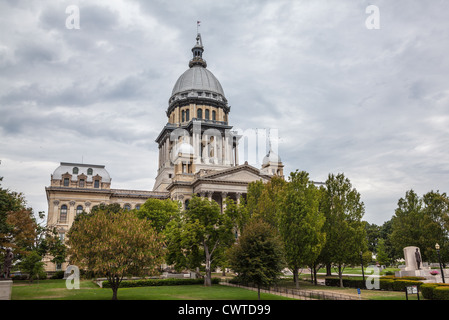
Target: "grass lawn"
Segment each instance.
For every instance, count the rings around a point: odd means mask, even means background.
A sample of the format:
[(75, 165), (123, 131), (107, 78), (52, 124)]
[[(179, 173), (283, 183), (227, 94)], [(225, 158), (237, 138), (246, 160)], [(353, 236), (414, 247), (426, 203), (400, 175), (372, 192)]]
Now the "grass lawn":
[[(219, 285), (214, 285), (211, 287), (205, 287), (201, 285), (186, 285), (182, 286), (166, 286), (150, 287), (128, 288), (120, 288), (118, 291), (118, 299), (121, 300), (257, 300), (257, 292), (238, 288)], [(110, 300), (112, 297), (112, 290), (107, 288), (100, 288), (91, 281), (85, 280), (80, 281), (80, 290), (74, 289), (68, 290), (65, 285), (65, 280), (47, 280), (30, 284), (26, 281), (14, 281), (11, 300)], [(287, 298), (280, 296), (261, 293), (261, 300), (292, 300)]]

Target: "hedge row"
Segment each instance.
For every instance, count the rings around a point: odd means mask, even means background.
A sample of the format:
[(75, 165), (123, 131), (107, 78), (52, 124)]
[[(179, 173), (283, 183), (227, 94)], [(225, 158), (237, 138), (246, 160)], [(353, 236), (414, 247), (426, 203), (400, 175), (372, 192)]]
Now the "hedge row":
[[(183, 279), (170, 278), (166, 279), (149, 279), (129, 280), (125, 280), (121, 282), (119, 286), (120, 288), (131, 287), (135, 287), (158, 286), (163, 286), (186, 285), (195, 285), (204, 283), (204, 279)], [(105, 288), (111, 288), (109, 281), (104, 281), (102, 285), (104, 289)], [(218, 284), (221, 280), (218, 278), (212, 278), (212, 284)]]
[(449, 300), (449, 284), (435, 283), (426, 283), (428, 284), (423, 284), (420, 288), (420, 290), (422, 294), (425, 299), (436, 300)]
[[(406, 287), (413, 286), (422, 287), (420, 286), (424, 284), (422, 282), (417, 280), (422, 280), (425, 278), (417, 277), (408, 277), (398, 278), (387, 276), (389, 277), (383, 277), (379, 279), (379, 285), (381, 290), (394, 291), (404, 291)], [(351, 288), (365, 288), (365, 281), (361, 278), (343, 278), (343, 286)], [(325, 282), (326, 286), (340, 286), (340, 281), (338, 277), (326, 277)]]

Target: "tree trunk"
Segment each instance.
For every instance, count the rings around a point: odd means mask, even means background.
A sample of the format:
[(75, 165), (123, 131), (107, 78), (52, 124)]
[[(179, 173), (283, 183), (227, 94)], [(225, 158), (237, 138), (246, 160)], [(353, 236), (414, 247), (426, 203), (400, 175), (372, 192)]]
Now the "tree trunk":
[(258, 300), (260, 300), (260, 284), (258, 284)]
[(212, 285), (211, 282), (211, 258), (207, 247), (205, 247), (206, 262), (205, 263), (205, 271), (204, 286), (210, 287)]
[(340, 281), (340, 287), (343, 288), (342, 272), (341, 264), (338, 264), (338, 273)]
[(326, 265), (326, 276), (331, 276), (331, 264), (329, 263), (327, 264)]
[(118, 300), (117, 296), (118, 288), (114, 285), (115, 286), (111, 286), (113, 293), (112, 300)]
[(314, 269), (313, 264), (310, 268), (311, 272), (311, 282), (313, 285), (314, 281), (314, 272), (313, 274)]
[(314, 281), (314, 285), (317, 285), (317, 265), (315, 264), (313, 265)]
[(298, 283), (299, 277), (298, 272), (298, 268), (294, 267), (293, 270), (293, 279), (297, 290), (298, 288), (299, 290), (299, 281)]

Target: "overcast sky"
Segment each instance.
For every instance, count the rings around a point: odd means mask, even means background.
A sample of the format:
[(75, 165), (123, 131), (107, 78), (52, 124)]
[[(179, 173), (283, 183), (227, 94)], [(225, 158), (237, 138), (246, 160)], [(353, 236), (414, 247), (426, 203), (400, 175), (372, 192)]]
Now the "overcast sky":
[[(264, 129), (279, 130), (278, 150), (285, 167), (285, 176), (296, 169), (308, 171), (314, 181), (325, 181), (329, 173), (344, 173), (360, 193), (366, 209), (364, 220), (379, 225), (392, 218), (398, 200), (411, 188), (421, 195), (431, 190), (449, 192), (449, 28), (449, 1), (386, 0), (330, 1), (319, 0), (293, 1), (230, 0), (224, 1), (182, 0), (158, 1), (34, 1), (4, 0), (0, 2), (0, 174), (4, 178), (1, 186), (22, 192), (35, 211), (47, 211), (45, 188), (50, 184), (50, 176), (61, 162), (80, 162), (105, 165), (112, 178), (112, 188), (152, 190), (157, 171), (158, 148), (154, 141), (167, 121), (166, 111), (173, 86), (180, 75), (187, 70), (199, 20), (208, 68), (220, 80), (231, 109), (230, 124), (241, 130)], [(66, 10), (71, 4), (79, 8), (80, 29), (68, 29), (65, 21), (74, 22)], [(379, 29), (372, 29), (376, 24), (375, 11), (365, 11), (370, 4), (379, 8)], [(261, 164), (248, 161), (257, 168)]]

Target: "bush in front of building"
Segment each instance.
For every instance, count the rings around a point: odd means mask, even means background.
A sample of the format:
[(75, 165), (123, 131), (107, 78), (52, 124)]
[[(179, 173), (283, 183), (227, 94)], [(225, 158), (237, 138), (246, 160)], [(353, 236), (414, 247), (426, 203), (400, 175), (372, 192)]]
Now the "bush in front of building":
[(449, 284), (437, 283), (426, 283), (428, 284), (423, 284), (420, 288), (420, 290), (422, 294), (425, 299), (434, 300), (449, 300)]
[[(159, 286), (163, 286), (186, 285), (195, 285), (204, 283), (204, 279), (182, 279), (171, 278), (167, 279), (151, 279), (129, 280), (125, 280), (120, 283), (120, 288), (131, 287)], [(103, 288), (110, 288), (110, 284), (109, 281), (104, 281), (102, 285)], [(212, 278), (212, 284), (218, 284), (221, 280), (218, 278)]]
[[(413, 286), (420, 287), (424, 283), (417, 280), (422, 280), (425, 278), (419, 277), (408, 277), (398, 278), (391, 276), (379, 278), (379, 285), (381, 290), (392, 291), (404, 291), (406, 287)], [(343, 286), (351, 288), (365, 288), (365, 283), (362, 278), (343, 278)], [(340, 286), (339, 277), (326, 277), (325, 282), (326, 286)]]

